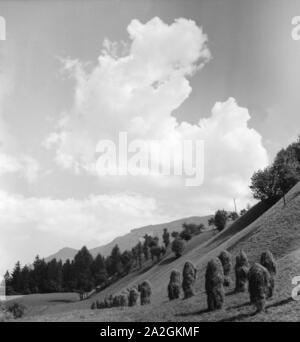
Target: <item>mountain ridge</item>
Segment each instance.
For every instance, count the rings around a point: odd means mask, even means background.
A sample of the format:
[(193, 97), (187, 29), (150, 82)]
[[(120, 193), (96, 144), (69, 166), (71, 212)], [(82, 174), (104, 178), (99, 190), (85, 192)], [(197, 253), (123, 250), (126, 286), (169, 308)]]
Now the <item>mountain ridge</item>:
[[(207, 228), (209, 219), (213, 215), (207, 215), (205, 216), (193, 216), (175, 220), (168, 222), (153, 225), (149, 225), (131, 229), (128, 233), (116, 237), (112, 240), (106, 244), (90, 249), (90, 253), (95, 257), (99, 253), (104, 256), (108, 256), (115, 245), (117, 244), (122, 252), (127, 249), (131, 249), (134, 245), (138, 243), (139, 238), (141, 238), (146, 234), (151, 234), (159, 237), (162, 244), (162, 239), (161, 239), (164, 228), (167, 228), (170, 233), (173, 231), (182, 231), (182, 225), (185, 221), (187, 223), (204, 224)], [(63, 247), (58, 252), (54, 253), (47, 257), (45, 257), (45, 261), (47, 262), (53, 259), (62, 260), (63, 263), (68, 259), (72, 260), (78, 251), (79, 250), (69, 247)]]

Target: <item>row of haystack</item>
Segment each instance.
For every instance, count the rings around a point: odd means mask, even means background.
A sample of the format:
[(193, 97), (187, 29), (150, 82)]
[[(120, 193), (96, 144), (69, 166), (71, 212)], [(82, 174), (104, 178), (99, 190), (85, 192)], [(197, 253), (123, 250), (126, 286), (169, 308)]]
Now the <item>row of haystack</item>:
[(126, 306), (132, 307), (138, 304), (138, 301), (142, 305), (150, 304), (152, 291), (149, 281), (143, 281), (138, 287), (134, 287), (126, 290), (121, 293), (114, 296), (110, 295), (105, 298), (103, 302), (96, 301), (91, 304), (91, 309), (100, 309), (116, 307), (128, 307)]
[[(266, 300), (272, 297), (274, 291), (276, 271), (276, 263), (271, 252), (267, 251), (262, 254), (259, 262), (250, 267), (246, 253), (242, 251), (236, 256), (235, 271), (235, 293), (248, 291), (250, 296), (251, 303), (256, 306), (257, 312), (265, 311)], [(230, 276), (232, 269), (232, 255), (227, 251), (222, 251), (218, 257), (209, 261), (207, 265), (205, 277), (205, 287), (207, 298), (208, 311), (213, 311), (223, 308), (225, 297), (225, 292), (224, 287), (230, 287), (233, 282)], [(110, 295), (102, 302), (97, 301), (92, 304), (91, 309), (99, 309), (115, 307), (131, 307), (137, 305), (139, 301), (141, 305), (150, 304), (152, 291), (150, 281), (144, 281), (138, 287), (134, 287), (114, 296)], [(187, 261), (184, 266), (182, 274), (177, 270), (173, 270), (170, 275), (170, 280), (168, 286), (168, 296), (171, 301), (180, 297), (182, 288), (184, 295), (184, 299), (189, 298), (195, 295), (195, 286), (197, 274), (197, 269), (191, 262)]]
[[(271, 252), (267, 251), (261, 255), (260, 262), (250, 267), (247, 256), (242, 250), (236, 257), (235, 270), (236, 279), (235, 286), (235, 292), (244, 292), (248, 289), (251, 303), (255, 305), (258, 312), (264, 311), (267, 299), (272, 297), (274, 292), (276, 269), (276, 263)], [(207, 265), (205, 277), (205, 287), (207, 299), (208, 310), (212, 311), (220, 309), (224, 306), (225, 292), (224, 287), (229, 287), (233, 283), (230, 275), (232, 268), (232, 255), (227, 251), (222, 251), (218, 257), (209, 261)], [(179, 271), (175, 270), (171, 271), (170, 280), (168, 287), (168, 296), (170, 300), (179, 299), (182, 287), (185, 299), (195, 295), (195, 286), (197, 271), (194, 265), (190, 262), (186, 262), (183, 269), (181, 283), (181, 275)]]

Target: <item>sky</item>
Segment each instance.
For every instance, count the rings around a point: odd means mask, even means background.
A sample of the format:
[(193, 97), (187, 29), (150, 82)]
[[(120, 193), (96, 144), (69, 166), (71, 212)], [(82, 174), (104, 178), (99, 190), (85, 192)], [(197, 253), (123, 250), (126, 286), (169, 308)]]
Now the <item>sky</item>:
[[(6, 41), (0, 41), (0, 272), (12, 267), (18, 259), (23, 264), (33, 261), (34, 255), (47, 256), (66, 246), (77, 248), (86, 245), (90, 248), (104, 244), (134, 228), (190, 216), (211, 214), (218, 209), (233, 210), (234, 197), (239, 210), (254, 202), (249, 191), (250, 178), (255, 171), (268, 165), (278, 150), (295, 140), (299, 134), (300, 42), (292, 39), (292, 18), (300, 14), (299, 1), (262, 0), (258, 1), (230, 0), (160, 0), (16, 1), (0, 0), (0, 15), (6, 20)], [(117, 142), (119, 132), (127, 132), (129, 140), (162, 141), (165, 147), (185, 141), (204, 141), (204, 181), (197, 186), (186, 186), (186, 176), (148, 174), (114, 176), (102, 174), (97, 168), (100, 141), (107, 140)], [(152, 155), (153, 163), (162, 163)]]

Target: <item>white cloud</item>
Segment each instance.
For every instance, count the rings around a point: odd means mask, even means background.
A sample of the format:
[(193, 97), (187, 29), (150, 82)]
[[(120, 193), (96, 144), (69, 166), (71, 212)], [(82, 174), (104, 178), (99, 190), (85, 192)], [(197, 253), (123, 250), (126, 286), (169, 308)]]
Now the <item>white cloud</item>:
[(173, 134), (176, 121), (170, 114), (190, 95), (191, 88), (186, 77), (193, 74), (209, 60), (210, 54), (206, 45), (207, 37), (193, 21), (182, 19), (178, 19), (171, 25), (164, 24), (159, 18), (155, 18), (144, 25), (137, 20), (133, 20), (127, 28), (131, 41), (128, 55), (117, 58), (111, 54), (110, 44), (106, 42), (97, 64), (90, 73), (85, 71), (84, 64), (77, 61), (66, 61), (65, 67), (74, 77), (76, 81), (74, 108), (61, 128), (61, 132), (53, 134), (47, 139), (48, 143), (58, 143), (58, 155), (57, 159), (63, 166), (70, 165), (76, 169), (80, 167), (87, 168), (90, 163), (94, 161), (95, 150), (98, 140), (108, 138), (113, 139), (121, 131), (127, 131), (132, 137), (155, 138), (168, 137)]
[[(20, 195), (13, 195), (2, 191), (0, 194), (0, 216), (1, 224), (19, 224), (30, 223), (34, 224), (36, 229), (57, 234), (60, 236), (74, 237), (80, 241), (91, 239), (101, 240), (103, 234), (110, 233), (113, 228), (120, 227), (122, 233), (129, 229), (148, 221), (158, 210), (156, 201), (152, 198), (148, 198), (135, 194), (95, 195), (92, 195), (85, 199), (81, 200), (70, 198), (62, 200), (58, 200), (50, 198), (27, 198)], [(102, 229), (99, 229), (99, 225), (103, 220)], [(81, 234), (80, 238), (77, 234)]]
[(19, 157), (15, 157), (11, 155), (0, 152), (0, 176), (5, 174), (12, 173), (16, 173), (23, 177), (30, 183), (36, 181), (40, 168), (39, 163), (33, 158), (27, 155), (24, 155)]
[(16, 159), (9, 156), (7, 154), (1, 153), (0, 156), (0, 176), (6, 173), (11, 173), (16, 172), (20, 170), (20, 165)]
[(49, 198), (26, 197), (19, 195), (14, 195), (0, 190), (0, 249), (6, 252), (11, 265), (21, 257), (22, 261), (30, 262), (37, 253), (42, 253), (42, 257), (52, 253), (58, 248), (70, 245), (78, 248), (85, 244), (101, 245), (109, 241), (115, 236), (116, 228), (119, 234), (123, 234), (132, 228), (153, 223), (153, 220), (160, 221), (164, 218), (155, 199), (134, 194), (92, 195), (85, 199), (80, 200), (71, 198), (60, 200)]
[(85, 172), (94, 172), (96, 159), (96, 146), (101, 139), (111, 139), (115, 141), (119, 132), (127, 132), (129, 139), (147, 139), (162, 140), (166, 143), (181, 142), (185, 139), (203, 140), (205, 144), (205, 183), (198, 191), (187, 190), (183, 181), (169, 177), (150, 176), (146, 177), (121, 177), (110, 178), (100, 177), (99, 182), (104, 182), (114, 189), (128, 189), (139, 192), (149, 191), (156, 198), (164, 199), (164, 191), (177, 193), (179, 203), (186, 196), (191, 201), (205, 202), (203, 206), (210, 211), (216, 208), (216, 204), (204, 205), (211, 202), (208, 198), (218, 198), (217, 203), (226, 207), (231, 203), (233, 197), (239, 198), (242, 206), (249, 201), (249, 181), (253, 172), (267, 164), (268, 158), (260, 136), (256, 131), (247, 127), (250, 116), (247, 109), (239, 107), (234, 99), (230, 98), (223, 103), (217, 102), (212, 110), (211, 116), (205, 119), (199, 119), (198, 125), (192, 125), (187, 122), (180, 123), (171, 115), (189, 96), (192, 90), (188, 79), (209, 61), (210, 55), (207, 45), (207, 37), (193, 21), (180, 18), (170, 25), (165, 24), (157, 17), (144, 24), (134, 19), (127, 28), (131, 42), (127, 47), (127, 54), (117, 55), (118, 45), (106, 40), (97, 64), (93, 67), (77, 60), (66, 60), (65, 67), (75, 79), (74, 108), (64, 119), (57, 132), (53, 132), (46, 140), (46, 147), (56, 149), (56, 162), (64, 168), (73, 169), (76, 173)]

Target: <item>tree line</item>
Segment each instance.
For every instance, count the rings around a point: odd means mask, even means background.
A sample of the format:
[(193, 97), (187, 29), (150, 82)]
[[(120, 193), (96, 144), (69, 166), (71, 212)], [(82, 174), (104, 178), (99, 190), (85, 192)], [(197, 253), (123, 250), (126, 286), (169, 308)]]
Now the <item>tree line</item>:
[(59, 292), (78, 292), (82, 291), (87, 292), (91, 290), (96, 283), (104, 283), (108, 280), (110, 275), (107, 266), (108, 259), (103, 258), (100, 254), (94, 259), (87, 248), (83, 247), (75, 256), (71, 262), (68, 258), (64, 263), (60, 260), (53, 259), (47, 262), (37, 256), (31, 266), (26, 265), (22, 267), (18, 261), (11, 274), (6, 271), (5, 278), (7, 295), (18, 294), (44, 293)]
[(68, 259), (64, 262), (53, 259), (48, 262), (37, 256), (31, 266), (26, 265), (22, 267), (18, 261), (11, 273), (7, 271), (4, 277), (6, 285), (6, 291), (7, 295), (62, 292), (70, 292), (87, 293), (96, 288), (100, 290), (136, 269), (141, 269), (146, 262), (158, 263), (168, 250), (172, 250), (178, 258), (181, 256), (184, 249), (185, 241), (189, 241), (192, 237), (198, 235), (205, 229), (204, 225), (188, 224), (184, 222), (182, 232), (172, 232), (171, 235), (165, 227), (162, 236), (162, 244), (160, 244), (159, 237), (146, 234), (132, 249), (121, 252), (119, 246), (115, 245), (110, 254), (106, 257), (99, 254), (94, 258), (85, 246), (78, 251), (73, 260)]

